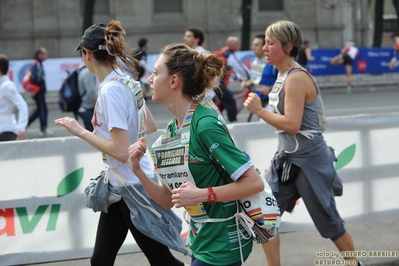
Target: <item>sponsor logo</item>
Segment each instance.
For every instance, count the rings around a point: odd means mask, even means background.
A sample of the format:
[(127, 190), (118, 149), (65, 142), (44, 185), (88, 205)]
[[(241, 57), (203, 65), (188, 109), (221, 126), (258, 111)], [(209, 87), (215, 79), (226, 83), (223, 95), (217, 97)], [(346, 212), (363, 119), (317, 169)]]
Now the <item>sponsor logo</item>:
[(157, 168), (167, 167), (171, 166), (182, 165), (184, 164), (185, 146), (181, 146), (183, 147), (179, 147), (160, 151), (155, 151), (155, 153), (157, 160)]
[(213, 143), (209, 149), (210, 153), (212, 153), (214, 149), (215, 149), (220, 145), (218, 143), (214, 143), (214, 145)]
[[(28, 211), (26, 206), (10, 206), (0, 210), (0, 226), (4, 225), (0, 230), (0, 237), (4, 236), (11, 237), (16, 236), (16, 225), (21, 227), (22, 234), (28, 234), (33, 233), (40, 222), (47, 222), (46, 231), (54, 231), (56, 230), (59, 213), (62, 207), (60, 203), (49, 202), (48, 204), (39, 205), (31, 218), (29, 218)], [(79, 186), (83, 178), (84, 168), (80, 168), (72, 172), (62, 179), (57, 188), (57, 198), (65, 197)], [(49, 212), (49, 216), (48, 221), (43, 221), (42, 217), (47, 212)]]

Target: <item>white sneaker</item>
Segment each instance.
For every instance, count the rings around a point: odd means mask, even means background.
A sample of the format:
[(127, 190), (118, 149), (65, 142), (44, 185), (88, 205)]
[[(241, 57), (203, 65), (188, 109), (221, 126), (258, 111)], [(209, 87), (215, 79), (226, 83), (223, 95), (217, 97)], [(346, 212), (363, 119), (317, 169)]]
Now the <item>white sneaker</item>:
[(347, 86), (347, 94), (351, 94), (352, 90), (351, 86)]
[(54, 132), (48, 129), (44, 129), (46, 130), (42, 132), (42, 136), (45, 137), (50, 137), (54, 135)]

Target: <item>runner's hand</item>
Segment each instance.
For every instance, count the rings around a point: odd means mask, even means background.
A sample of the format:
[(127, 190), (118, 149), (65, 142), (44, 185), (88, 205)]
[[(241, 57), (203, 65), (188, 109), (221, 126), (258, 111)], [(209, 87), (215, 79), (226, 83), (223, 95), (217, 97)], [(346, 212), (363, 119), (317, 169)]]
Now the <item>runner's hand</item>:
[(55, 119), (55, 124), (60, 125), (66, 128), (69, 132), (78, 137), (81, 137), (87, 130), (80, 125), (76, 120), (76, 119), (69, 117), (65, 116), (65, 117), (57, 119)]
[(133, 144), (129, 146), (128, 150), (129, 154), (130, 161), (130, 165), (133, 171), (140, 169), (140, 158), (145, 154), (146, 150), (146, 146), (142, 139), (140, 139), (140, 140)]
[(256, 93), (251, 92), (246, 99), (243, 104), (251, 113), (256, 114), (262, 110), (263, 109), (262, 106), (260, 98)]
[(207, 189), (201, 189), (197, 188), (194, 184), (190, 182), (186, 182), (181, 185), (178, 189), (173, 189), (172, 192), (172, 197), (171, 195), (172, 202), (177, 208), (187, 206), (192, 206), (197, 204), (203, 201), (204, 197), (204, 194), (206, 198), (207, 193)]

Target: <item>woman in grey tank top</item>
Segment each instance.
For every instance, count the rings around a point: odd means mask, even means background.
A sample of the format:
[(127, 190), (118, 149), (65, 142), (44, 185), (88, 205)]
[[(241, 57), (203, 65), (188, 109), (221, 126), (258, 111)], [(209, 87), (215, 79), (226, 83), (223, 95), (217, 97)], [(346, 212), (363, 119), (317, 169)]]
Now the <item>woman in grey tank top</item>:
[[(298, 25), (289, 21), (279, 21), (270, 25), (266, 30), (265, 46), (263, 47), (268, 63), (277, 67), (279, 71), (278, 77), (269, 95), (270, 111), (262, 108), (258, 95), (251, 93), (244, 104), (247, 109), (278, 130), (278, 149), (267, 172), (266, 177), (276, 197), (282, 214), (286, 211), (291, 212), (295, 206), (296, 199), (302, 198), (317, 229), (324, 238), (330, 238), (345, 259), (357, 261), (358, 265), (364, 265), (349, 252), (342, 252), (355, 250), (351, 235), (345, 228), (345, 223), (338, 213), (335, 203), (334, 196), (342, 196), (342, 182), (333, 166), (336, 159), (333, 148), (327, 146), (322, 135), (326, 124), (323, 103), (319, 89), (313, 77), (294, 60), (302, 43), (302, 32)], [(277, 238), (263, 245), (269, 266), (280, 266), (279, 236)]]

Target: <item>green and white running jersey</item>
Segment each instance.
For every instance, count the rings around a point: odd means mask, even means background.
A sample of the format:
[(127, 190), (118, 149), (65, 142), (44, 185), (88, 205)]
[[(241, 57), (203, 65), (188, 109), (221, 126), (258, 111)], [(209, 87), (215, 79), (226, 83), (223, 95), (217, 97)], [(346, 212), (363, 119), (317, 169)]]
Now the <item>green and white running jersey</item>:
[[(203, 188), (220, 186), (235, 181), (247, 170), (252, 166), (245, 155), (234, 144), (223, 121), (219, 121), (217, 113), (213, 110), (198, 104), (191, 121), (189, 147), (188, 167), (193, 177), (197, 187)], [(235, 218), (226, 221), (214, 223), (215, 222), (195, 223), (192, 219), (190, 222), (189, 245), (195, 257), (204, 262), (213, 265), (228, 265), (240, 261), (240, 240), (241, 244), (243, 257), (248, 257), (252, 250), (253, 240), (248, 235), (246, 231), (239, 225), (239, 229), (244, 236), (249, 239), (239, 238)], [(237, 205), (236, 201), (230, 201), (228, 202), (218, 202), (210, 205), (206, 202), (203, 203), (209, 218), (225, 218), (232, 217), (237, 211)], [(176, 133), (176, 120), (169, 125), (170, 135), (172, 138)], [(214, 163), (209, 157), (210, 154), (214, 158)]]

